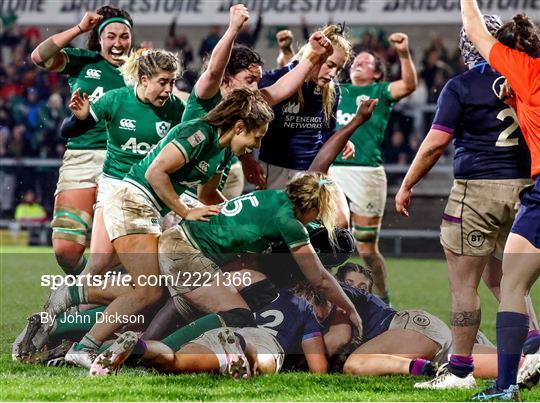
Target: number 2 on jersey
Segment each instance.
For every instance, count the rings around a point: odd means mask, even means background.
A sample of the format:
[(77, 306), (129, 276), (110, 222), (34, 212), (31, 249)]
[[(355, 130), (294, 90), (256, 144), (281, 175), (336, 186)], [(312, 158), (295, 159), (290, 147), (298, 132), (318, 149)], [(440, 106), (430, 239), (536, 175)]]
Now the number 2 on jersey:
[(509, 138), (519, 127), (518, 119), (513, 109), (509, 107), (505, 109), (498, 113), (497, 118), (498, 120), (503, 121), (508, 118), (512, 118), (512, 124), (507, 127), (506, 129), (501, 132), (497, 140), (496, 145), (498, 147), (506, 147), (517, 146), (519, 142), (519, 137)]
[(270, 309), (259, 314), (260, 317), (265, 318), (274, 318), (269, 322), (258, 326), (259, 328), (263, 328), (274, 336), (276, 336), (278, 332), (272, 329), (281, 324), (284, 320), (284, 315), (280, 310)]

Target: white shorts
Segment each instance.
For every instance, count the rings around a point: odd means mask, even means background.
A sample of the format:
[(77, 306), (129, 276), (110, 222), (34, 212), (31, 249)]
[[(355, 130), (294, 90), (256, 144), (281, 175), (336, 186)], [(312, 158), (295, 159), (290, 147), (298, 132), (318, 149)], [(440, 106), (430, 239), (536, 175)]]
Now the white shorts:
[(119, 188), (124, 182), (122, 180), (101, 175), (98, 181), (98, 189), (96, 201), (94, 208), (95, 209), (102, 207), (104, 207), (105, 203), (115, 190)]
[(91, 188), (98, 186), (98, 181), (102, 173), (102, 168), (106, 153), (106, 150), (66, 150), (64, 154), (62, 165), (59, 170), (59, 176), (55, 196), (59, 193), (67, 190), (71, 190)]
[(350, 209), (354, 214), (365, 217), (383, 217), (387, 194), (387, 181), (385, 172), (383, 166), (377, 167), (353, 166), (332, 165), (329, 170), (329, 174), (342, 189), (350, 203)]
[[(265, 355), (269, 354), (274, 357), (276, 365), (276, 373), (278, 373), (282, 367), (284, 359), (284, 352), (281, 346), (274, 337), (267, 331), (260, 328), (232, 328), (233, 331), (243, 336), (247, 344), (249, 344), (257, 350), (257, 355), (261, 354)], [(194, 340), (190, 342), (204, 346), (216, 354), (220, 364), (220, 373), (226, 373), (227, 367), (226, 354), (217, 336), (225, 328), (218, 328), (206, 332)]]
[(452, 337), (450, 329), (442, 320), (426, 311), (420, 310), (404, 310), (396, 313), (389, 326), (388, 330), (397, 329), (407, 329), (415, 331), (422, 334), (436, 343), (441, 347), (432, 360), (439, 363), (445, 363), (448, 359), (448, 354), (450, 353), (452, 345)]
[(122, 180), (121, 183), (110, 196), (104, 206), (103, 211), (104, 223), (110, 239), (112, 241), (122, 236), (134, 234), (155, 234), (159, 235), (162, 233), (160, 224), (161, 216), (159, 212), (144, 192), (135, 186)]
[(259, 161), (265, 173), (266, 177), (266, 181), (267, 189), (284, 189), (286, 184), (298, 173), (303, 171), (291, 169), (286, 168), (270, 164), (263, 161)]

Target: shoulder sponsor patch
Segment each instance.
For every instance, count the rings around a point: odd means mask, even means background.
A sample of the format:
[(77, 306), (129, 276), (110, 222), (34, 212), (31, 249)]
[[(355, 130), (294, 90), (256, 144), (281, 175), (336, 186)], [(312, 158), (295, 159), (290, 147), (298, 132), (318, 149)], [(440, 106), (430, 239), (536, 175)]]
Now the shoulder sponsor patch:
[(188, 143), (193, 147), (194, 147), (203, 142), (206, 138), (205, 134), (201, 131), (198, 131), (196, 132), (187, 138)]

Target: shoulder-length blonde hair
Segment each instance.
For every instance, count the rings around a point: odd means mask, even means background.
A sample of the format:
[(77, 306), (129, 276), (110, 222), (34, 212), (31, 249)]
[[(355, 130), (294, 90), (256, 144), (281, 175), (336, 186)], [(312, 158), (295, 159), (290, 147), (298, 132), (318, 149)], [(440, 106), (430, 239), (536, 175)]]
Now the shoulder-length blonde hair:
[[(344, 35), (340, 26), (336, 25), (329, 25), (320, 31), (331, 41), (331, 42), (334, 49), (341, 49), (344, 53), (346, 57), (345, 64), (347, 64), (351, 57), (352, 53), (352, 47), (349, 41)], [(322, 92), (322, 101), (324, 117), (327, 124), (330, 120), (335, 101), (336, 87), (335, 82), (331, 81), (324, 86)], [(307, 57), (311, 51), (311, 47), (309, 43), (307, 43), (299, 50), (293, 58), (293, 60), (301, 61)], [(304, 102), (302, 91), (301, 89), (296, 93), (301, 106), (303, 106)]]

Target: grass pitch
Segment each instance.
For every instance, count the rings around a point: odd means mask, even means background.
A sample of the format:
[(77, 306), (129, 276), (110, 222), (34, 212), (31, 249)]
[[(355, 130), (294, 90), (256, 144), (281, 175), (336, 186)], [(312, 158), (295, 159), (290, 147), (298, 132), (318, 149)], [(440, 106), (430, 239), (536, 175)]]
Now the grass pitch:
[[(40, 275), (45, 274), (61, 274), (50, 248), (3, 248), (0, 252), (0, 400), (7, 401), (259, 401), (468, 401), (472, 393), (465, 391), (438, 392), (428, 391), (416, 391), (412, 387), (416, 379), (406, 376), (382, 377), (354, 377), (342, 375), (314, 375), (303, 373), (286, 373), (273, 376), (258, 377), (247, 381), (236, 381), (219, 376), (205, 375), (166, 376), (131, 368), (123, 370), (119, 376), (95, 379), (87, 378), (85, 370), (78, 368), (48, 368), (11, 362), (11, 343), (22, 328), (28, 315), (40, 310), (48, 293), (46, 288), (40, 286)], [(422, 308), (446, 320), (449, 313), (450, 300), (444, 261), (434, 260), (388, 259), (391, 299), (395, 309)], [(496, 301), (482, 284), (480, 291), (482, 302), (483, 318), (482, 329), (491, 340), (495, 340), (495, 323)], [(521, 398), (527, 401), (540, 401), (540, 386), (530, 391), (522, 391)], [(531, 294), (537, 311), (540, 311), (540, 286), (536, 285)], [(481, 381), (478, 386), (483, 387), (488, 383)]]

